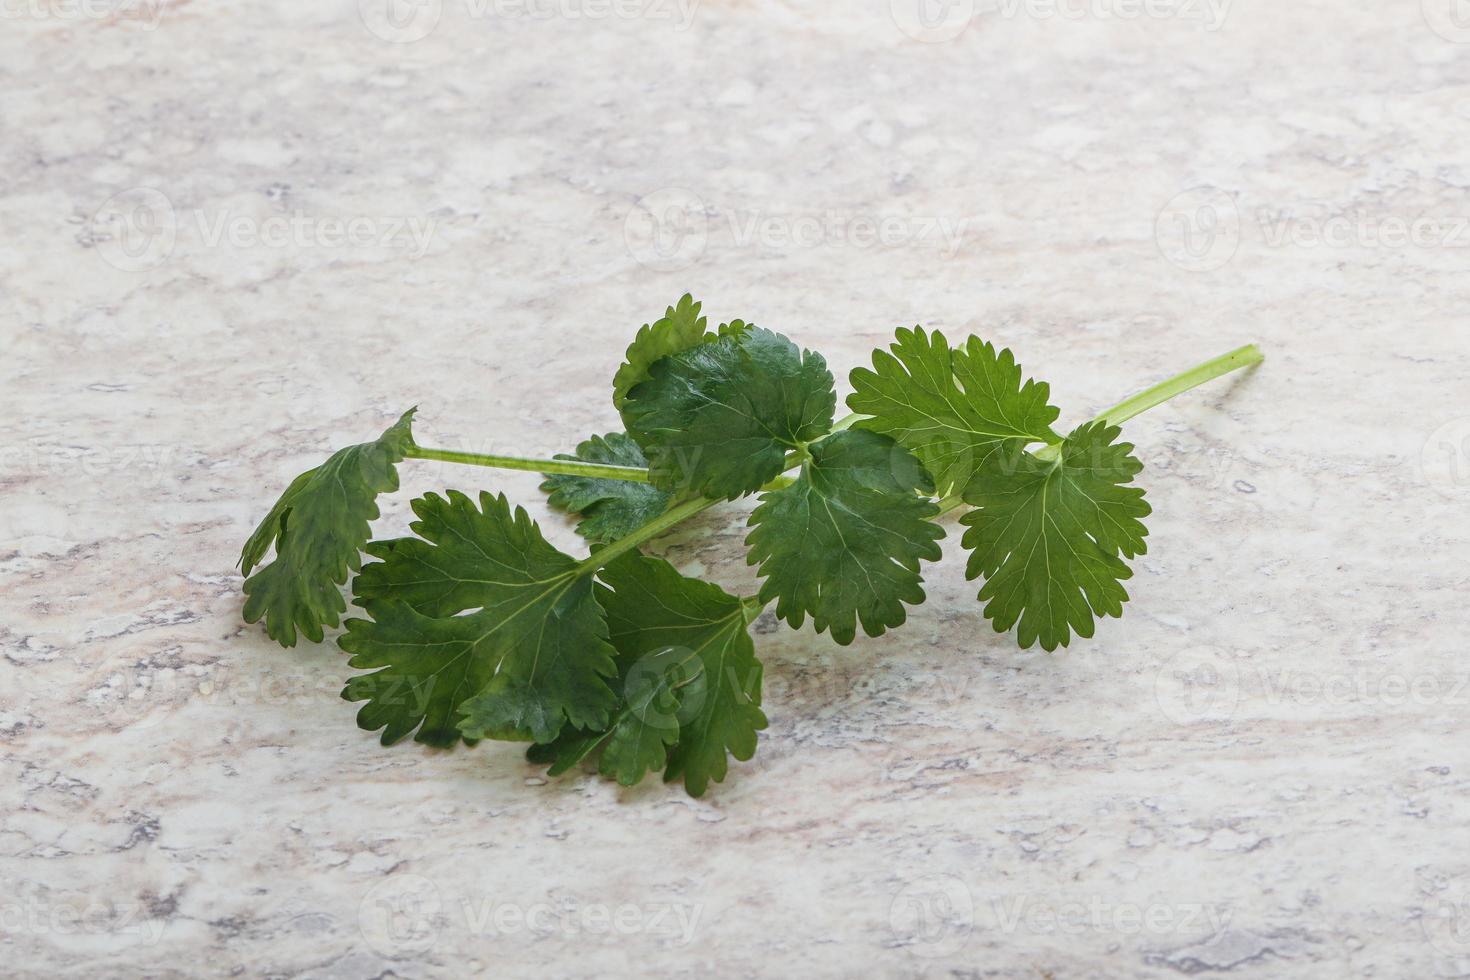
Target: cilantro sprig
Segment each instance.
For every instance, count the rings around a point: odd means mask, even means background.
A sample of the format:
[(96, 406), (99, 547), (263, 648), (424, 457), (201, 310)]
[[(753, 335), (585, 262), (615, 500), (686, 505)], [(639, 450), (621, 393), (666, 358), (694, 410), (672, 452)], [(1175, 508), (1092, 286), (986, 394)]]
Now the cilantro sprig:
[[(373, 441), (349, 447), (293, 480), (242, 549), (246, 618), (288, 648), (302, 635), (319, 643), (347, 609), (343, 585), (360, 612), (336, 639), (355, 670), (341, 696), (361, 704), (357, 722), (388, 745), (409, 738), (439, 748), (495, 740), (529, 743), (528, 758), (558, 775), (594, 757), (601, 773), (631, 787), (656, 770), (697, 797), (728, 776), (729, 759), (749, 760), (768, 721), (762, 706), (762, 668), (749, 628), (765, 608), (795, 629), (807, 622), (843, 646), (897, 628), (924, 598), (923, 564), (941, 560), (942, 516), (963, 509), (961, 543), (984, 617), (1023, 648), (1055, 649), (1095, 634), (1099, 618), (1122, 617), (1132, 560), (1145, 553), (1150, 505), (1136, 479), (1144, 468), (1120, 433), (1124, 422), (1198, 385), (1264, 359), (1250, 344), (1151, 387), (1061, 435), (1049, 385), (1028, 376), (1011, 351), (974, 337), (954, 344), (938, 331), (899, 329), (894, 342), (850, 375), (849, 416), (836, 421), (836, 386), (823, 358), (773, 331), (736, 319), (710, 329), (700, 304), (688, 295), (637, 333), (613, 379), (613, 403), (624, 429), (590, 437), (571, 453), (541, 460), (420, 447), (412, 436), (412, 409)], [(399, 464), (421, 459), (543, 473), (548, 505), (575, 517), (591, 552), (581, 559), (553, 547), (527, 512), (499, 494), (429, 493), (415, 501), (410, 537), (370, 540), (379, 495), (397, 490)], [(744, 598), (684, 574), (649, 551), (656, 538), (711, 506), (757, 493), (746, 555), (761, 584)]]

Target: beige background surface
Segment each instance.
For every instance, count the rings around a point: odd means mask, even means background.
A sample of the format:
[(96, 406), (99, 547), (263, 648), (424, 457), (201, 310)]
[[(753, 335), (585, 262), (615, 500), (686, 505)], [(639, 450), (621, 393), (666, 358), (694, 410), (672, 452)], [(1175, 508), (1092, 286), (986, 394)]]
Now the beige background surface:
[[(1470, 25), (1447, 3), (1109, 0), (932, 4), (874, 2), (471, 0), (341, 3), (14, 0), (0, 8), (0, 871), (0, 957), (6, 976), (313, 977), (603, 976), (1404, 977), (1470, 972), (1470, 687), (1467, 596)], [(1127, 616), (1065, 653), (1022, 652), (983, 622), (954, 537), (905, 629), (843, 650), (810, 632), (759, 627), (770, 726), (757, 756), (699, 802), (652, 780), (632, 792), (577, 774), (549, 783), (508, 746), (444, 754), (378, 746), (336, 694), (347, 670), (331, 644), (285, 653), (239, 619), (238, 545), (289, 477), (418, 403), (424, 443), (544, 455), (615, 426), (608, 381), (634, 329), (688, 289), (716, 316), (753, 318), (823, 352), (842, 377), (898, 326), (917, 323), (1009, 344), (1053, 388), (1067, 425), (1166, 374), (1253, 339), (1270, 362), (1132, 422), (1156, 513)], [(379, 527), (400, 532), (414, 491), (504, 488), (572, 549), (570, 525), (546, 512), (532, 478), (416, 463)], [(670, 558), (735, 590), (752, 584), (739, 547), (747, 507), (729, 505), (672, 541)]]

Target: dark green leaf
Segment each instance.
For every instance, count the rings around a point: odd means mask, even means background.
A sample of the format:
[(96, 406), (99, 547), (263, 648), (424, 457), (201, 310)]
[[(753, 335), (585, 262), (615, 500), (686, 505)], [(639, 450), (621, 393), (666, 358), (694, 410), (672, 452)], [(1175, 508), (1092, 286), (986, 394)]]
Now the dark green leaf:
[(621, 660), (620, 704), (609, 730), (596, 732), (567, 728), (552, 742), (533, 745), (527, 750), (528, 761), (550, 765), (549, 776), (559, 776), (603, 746), (599, 771), (628, 787), (637, 784), (647, 772), (666, 767), (668, 749), (679, 739), (681, 712), (690, 718), (703, 705), (706, 687), (703, 660), (693, 651), (680, 647), (667, 647)]
[(786, 452), (829, 431), (836, 401), (832, 378), (821, 355), (801, 351), (786, 338), (759, 327), (750, 327), (653, 363), (649, 379), (633, 388), (623, 406), (623, 422), (649, 458), (651, 478), (655, 486), (716, 498), (733, 499), (756, 490), (784, 470)]
[(628, 676), (638, 676), (627, 664), (641, 665), (641, 671), (663, 659), (691, 653), (699, 659), (700, 675), (679, 672), (678, 744), (670, 753), (664, 778), (671, 780), (683, 776), (687, 792), (696, 797), (703, 795), (710, 781), (722, 782), (728, 769), (727, 753), (742, 761), (753, 757), (759, 732), (768, 724), (760, 708), (762, 669), (747, 631), (749, 607), (712, 584), (682, 576), (666, 561), (631, 553), (610, 564), (600, 575), (608, 588), (598, 588), (598, 597), (607, 610), (609, 635)]
[(554, 741), (533, 744), (527, 748), (526, 757), (529, 762), (539, 765), (549, 765), (548, 775), (555, 777), (569, 771), (590, 754), (607, 739), (609, 732), (589, 732), (568, 726)]
[(917, 329), (897, 331), (897, 342), (887, 351), (874, 351), (874, 370), (856, 368), (849, 377), (854, 390), (846, 402), (853, 412), (870, 416), (855, 427), (888, 434), (917, 455), (944, 495), (962, 489), (973, 475), (990, 466), (1016, 460), (1025, 445), (1038, 442), (1053, 443), (1061, 440), (1051, 427), (1059, 411), (1048, 404), (1049, 386), (1032, 380), (1022, 381), (1022, 371), (1009, 350), (1001, 350), (972, 336), (964, 347), (952, 349), (942, 333)]
[[(380, 561), (365, 566), (354, 582), (355, 598), (373, 618), (349, 620), (340, 642), (354, 668), (375, 671), (352, 679), (342, 695), (348, 700), (369, 702), (359, 711), (358, 724), (366, 730), (382, 729), (386, 745), (417, 731), (416, 740), (434, 745), (451, 745), (461, 737), (553, 740), (565, 723), (590, 728), (605, 727), (616, 698), (605, 680), (616, 672), (604, 615), (592, 592), (592, 569), (552, 548), (522, 508), (513, 512), (505, 498), (481, 493), (479, 510), (467, 496), (451, 490), (446, 498), (432, 493), (414, 502), (416, 537), (373, 543), (366, 551)], [(460, 714), (470, 712), (462, 727)]]
[(1018, 642), (1024, 649), (1039, 641), (1048, 652), (1069, 643), (1071, 632), (1086, 638), (1094, 635), (1094, 615), (1119, 617), (1128, 595), (1120, 583), (1133, 575), (1123, 560), (1145, 553), (1147, 530), (1141, 520), (1151, 512), (1142, 488), (1128, 485), (1142, 468), (1128, 443), (1113, 443), (1121, 430), (1093, 421), (1070, 433), (1055, 460), (1024, 453), (1016, 466), (972, 482), (963, 497), (974, 509), (961, 520), (968, 528), (961, 543), (972, 552), (967, 569), (968, 578), (986, 577), (978, 598), (985, 604), (984, 614), (1000, 633), (1019, 623)]
[(760, 564), (762, 602), (777, 601), (776, 615), (798, 629), (810, 614), (819, 633), (830, 628), (834, 640), (845, 645), (854, 640), (857, 620), (870, 637), (905, 622), (905, 603), (916, 605), (925, 601), (919, 560), (938, 561), (943, 529), (931, 521), (939, 509), (929, 498), (934, 486), (914, 456), (885, 435), (851, 429), (828, 437), (811, 446), (811, 456), (794, 485), (764, 494), (750, 521), (755, 528), (748, 538), (750, 564)]
[[(550, 494), (548, 501), (554, 507), (583, 516), (577, 531), (590, 541), (609, 542), (628, 536), (666, 511), (674, 496), (648, 484), (622, 480), (556, 474), (547, 476), (540, 488)], [(556, 459), (645, 468), (647, 462), (638, 444), (625, 434), (618, 432), (592, 438), (580, 443), (574, 455), (556, 455)]]
[(600, 771), (625, 786), (636, 785), (648, 772), (664, 769), (669, 749), (680, 738), (680, 697), (686, 689), (693, 689), (699, 699), (703, 694), (703, 662), (693, 650), (669, 647), (640, 658), (630, 666), (622, 680), (624, 701), (601, 756)]
[[(314, 643), (323, 640), (323, 626), (336, 627), (346, 606), (339, 589), (360, 566), (360, 552), (370, 536), (370, 521), (378, 517), (377, 495), (398, 489), (397, 466), (412, 445), (411, 422), (415, 410), (411, 409), (375, 441), (341, 449), (320, 466), (297, 476), (246, 543), (241, 558), (247, 598), (242, 615), (251, 624), (265, 617), (267, 633), (285, 648), (295, 646), (298, 630)], [(252, 576), (251, 571), (274, 545), (275, 559)]]

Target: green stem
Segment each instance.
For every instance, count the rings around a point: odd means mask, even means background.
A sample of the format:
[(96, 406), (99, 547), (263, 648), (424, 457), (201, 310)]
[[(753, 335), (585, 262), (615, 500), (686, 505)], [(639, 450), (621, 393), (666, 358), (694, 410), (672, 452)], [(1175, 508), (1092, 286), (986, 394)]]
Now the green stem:
[[(407, 457), (412, 458), (504, 469), (617, 480), (641, 483), (649, 483), (649, 471), (645, 468), (564, 460), (546, 459), (475, 453), (425, 447), (414, 445), (408, 450)], [(826, 435), (832, 435), (847, 429), (864, 416), (852, 414), (836, 422)], [(795, 451), (787, 455), (786, 470), (802, 465), (809, 454), (803, 451)], [(788, 477), (777, 477), (761, 490), (779, 489), (795, 481)]]
[(938, 502), (938, 512), (933, 516), (936, 518), (941, 517), (963, 506), (964, 502), (960, 494), (957, 493), (944, 498)]
[(1096, 420), (1112, 425), (1118, 425), (1191, 389), (1236, 370), (1262, 363), (1264, 355), (1255, 344), (1249, 344), (1196, 366), (1121, 402), (1097, 416)]
[(1056, 463), (1060, 460), (1062, 451), (1064, 447), (1064, 442), (1058, 442), (1056, 443), (1049, 443), (1036, 450), (1031, 453), (1036, 459), (1047, 462)]
[(617, 558), (638, 547), (676, 525), (714, 506), (722, 501), (706, 498), (695, 498), (676, 505), (657, 518), (644, 525), (630, 535), (600, 549), (581, 562), (578, 571), (585, 572), (603, 568)]
[(620, 480), (643, 483), (648, 483), (648, 471), (644, 468), (563, 460), (543, 459), (473, 453), (413, 446), (407, 452), (408, 458), (414, 458), (514, 470)]
[[(650, 483), (649, 472), (646, 468), (562, 460), (480, 454), (415, 446), (408, 450), (407, 457), (513, 470), (618, 480), (627, 482)], [(793, 477), (783, 475), (775, 478), (760, 488), (760, 492), (781, 489), (795, 482)], [(788, 455), (786, 463), (788, 469), (801, 465), (803, 458), (798, 452)]]
[(760, 599), (758, 595), (742, 596), (740, 600), (745, 621), (747, 626), (757, 618), (768, 603)]
[[(1264, 361), (1264, 355), (1255, 344), (1249, 344), (1200, 364), (1128, 398), (1097, 416), (1094, 421), (1115, 425), (1119, 425), (1191, 389), (1236, 370), (1256, 365)], [(1039, 460), (1059, 463), (1064, 446), (1061, 442), (1043, 446), (1030, 452)], [(957, 494), (940, 500), (938, 517), (964, 506), (964, 501)]]

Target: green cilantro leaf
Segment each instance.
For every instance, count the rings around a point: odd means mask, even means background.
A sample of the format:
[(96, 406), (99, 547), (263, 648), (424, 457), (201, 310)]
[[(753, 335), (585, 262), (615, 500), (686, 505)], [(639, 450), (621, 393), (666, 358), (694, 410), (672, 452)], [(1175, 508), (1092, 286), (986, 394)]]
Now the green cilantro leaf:
[(526, 754), (530, 762), (550, 765), (548, 775), (559, 776), (603, 745), (599, 771), (626, 786), (636, 785), (648, 772), (666, 767), (668, 749), (676, 743), (680, 730), (681, 697), (695, 708), (702, 704), (705, 693), (704, 664), (696, 652), (672, 646), (635, 659), (624, 659), (621, 685), (623, 700), (609, 731), (599, 733), (567, 728), (554, 742), (532, 745)]
[(626, 786), (636, 785), (647, 772), (665, 769), (669, 751), (680, 735), (681, 697), (692, 691), (696, 697), (688, 703), (696, 705), (703, 696), (705, 676), (702, 661), (694, 651), (670, 647), (633, 661), (622, 680), (625, 701), (601, 756), (599, 771)]
[(795, 484), (764, 494), (749, 521), (755, 528), (748, 538), (749, 560), (765, 578), (758, 596), (762, 602), (777, 601), (776, 615), (798, 629), (809, 613), (819, 634), (830, 627), (833, 639), (844, 646), (854, 640), (856, 620), (874, 638), (906, 621), (904, 603), (916, 605), (925, 601), (919, 560), (938, 561), (943, 529), (930, 521), (939, 509), (928, 497), (935, 491), (931, 480), (913, 455), (883, 434), (851, 429), (816, 442)]
[(366, 551), (379, 561), (364, 566), (354, 582), (355, 600), (372, 618), (349, 620), (340, 642), (354, 668), (375, 672), (354, 677), (342, 692), (345, 700), (365, 702), (357, 721), (367, 731), (382, 729), (382, 742), (389, 745), (417, 731), (415, 740), (439, 747), (486, 737), (551, 741), (566, 723), (587, 728), (605, 727), (616, 698), (606, 679), (616, 672), (603, 611), (592, 592), (592, 569), (552, 548), (522, 508), (512, 512), (506, 497), (481, 493), (479, 509), (466, 495), (450, 490), (446, 498), (432, 493), (413, 502), (415, 537), (373, 543)]
[[(550, 494), (548, 501), (552, 506), (568, 512), (583, 515), (577, 529), (583, 537), (595, 542), (609, 542), (627, 536), (666, 511), (673, 498), (672, 494), (643, 483), (621, 480), (570, 475), (548, 475), (540, 488)], [(645, 468), (647, 462), (640, 447), (626, 434), (617, 432), (591, 438), (579, 444), (574, 455), (559, 454), (555, 459)]]
[(527, 748), (526, 757), (529, 762), (538, 765), (549, 765), (548, 775), (554, 777), (559, 776), (569, 771), (598, 748), (610, 736), (607, 731), (590, 732), (568, 726), (555, 740), (543, 743), (534, 743)]
[[(377, 495), (398, 490), (397, 466), (412, 445), (411, 424), (415, 409), (408, 410), (375, 441), (341, 449), (320, 466), (297, 476), (244, 545), (240, 561), (245, 577), (243, 618), (250, 624), (265, 618), (267, 634), (286, 648), (295, 646), (298, 630), (314, 643), (323, 640), (323, 626), (336, 627), (347, 606), (339, 589), (360, 566), (360, 552), (370, 537), (370, 522), (378, 517)], [(275, 560), (250, 575), (274, 544)]]
[(749, 327), (656, 362), (650, 369), (650, 378), (631, 389), (621, 411), (628, 431), (646, 452), (654, 485), (667, 490), (687, 490), (710, 498), (731, 499), (753, 492), (784, 470), (786, 452), (827, 432), (832, 424), (835, 396), (832, 377), (821, 355), (801, 351), (785, 337), (759, 327)]
[(900, 329), (890, 351), (874, 351), (873, 370), (858, 368), (849, 375), (854, 391), (846, 400), (851, 411), (872, 417), (858, 422), (856, 427), (887, 434), (918, 456), (944, 495), (964, 487), (974, 474), (1005, 459), (1015, 459), (1025, 445), (1038, 442), (1055, 443), (1061, 440), (1051, 427), (1060, 412), (1048, 404), (1049, 385), (1029, 379), (1022, 383), (1022, 371), (1008, 348), (997, 352), (994, 346), (971, 336), (964, 347), (952, 348), (941, 333)]
[[(609, 636), (628, 677), (659, 675), (661, 665), (682, 663), (681, 658), (692, 653), (697, 659), (699, 674), (682, 668), (672, 671), (678, 691), (678, 743), (669, 755), (664, 779), (673, 780), (682, 775), (689, 795), (702, 796), (711, 780), (722, 783), (728, 770), (727, 753), (744, 762), (754, 755), (758, 732), (768, 724), (760, 708), (762, 669), (747, 630), (749, 607), (714, 585), (680, 575), (667, 561), (630, 553), (603, 569), (597, 596), (607, 611)], [(638, 700), (637, 692), (647, 687), (634, 683), (625, 685), (625, 703)]]
[(649, 367), (661, 358), (688, 350), (713, 338), (706, 333), (707, 318), (700, 316), (701, 304), (693, 300), (692, 295), (686, 294), (675, 307), (669, 307), (664, 317), (652, 324), (645, 324), (627, 349), (624, 362), (615, 373), (613, 398), (616, 408), (621, 409), (629, 391), (648, 376)]
[(1018, 642), (1025, 649), (1039, 641), (1047, 652), (1069, 644), (1071, 632), (1088, 639), (1094, 634), (1094, 615), (1120, 617), (1128, 595), (1120, 583), (1133, 575), (1120, 556), (1130, 559), (1146, 552), (1144, 518), (1152, 511), (1141, 488), (1128, 485), (1143, 468), (1128, 443), (1114, 443), (1121, 429), (1094, 421), (1079, 427), (1066, 438), (1055, 458), (1023, 452), (1017, 465), (971, 482), (962, 495), (975, 509), (961, 519), (968, 528), (961, 543), (972, 552), (967, 568), (968, 578), (986, 577), (978, 596), (998, 633), (1019, 623)]

